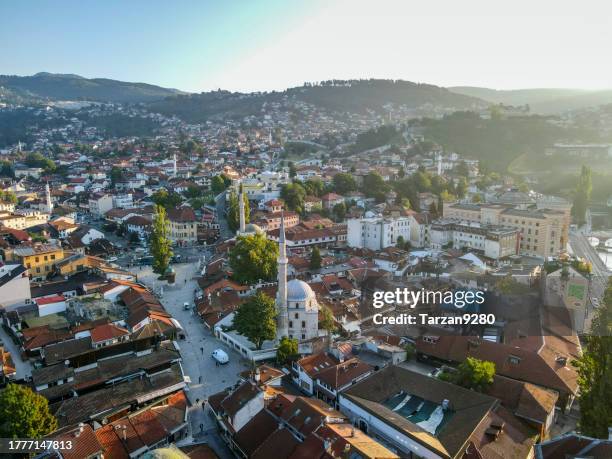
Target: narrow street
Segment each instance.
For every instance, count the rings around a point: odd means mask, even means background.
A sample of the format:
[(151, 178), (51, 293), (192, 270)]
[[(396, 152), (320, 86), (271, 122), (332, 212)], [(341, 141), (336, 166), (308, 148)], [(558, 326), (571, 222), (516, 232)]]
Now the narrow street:
[[(177, 341), (181, 349), (183, 371), (190, 379), (188, 396), (192, 404), (189, 413), (189, 418), (193, 435), (200, 437), (202, 433), (210, 432), (215, 427), (212, 419), (202, 410), (202, 402), (210, 395), (221, 391), (237, 382), (239, 378), (239, 373), (249, 368), (246, 362), (235, 352), (213, 337), (194, 313), (193, 309), (185, 310), (183, 304), (187, 301), (192, 307), (194, 300), (194, 291), (198, 285), (193, 277), (197, 275), (197, 262), (172, 265), (176, 272), (176, 284), (172, 286), (164, 286), (161, 301), (166, 309), (182, 326), (186, 334), (186, 339)], [(135, 270), (139, 280), (156, 292), (160, 292), (161, 282), (157, 280), (157, 275), (152, 272), (150, 267), (142, 267)], [(228, 364), (216, 367), (215, 361), (211, 358), (211, 353), (219, 347), (229, 354), (230, 360)]]

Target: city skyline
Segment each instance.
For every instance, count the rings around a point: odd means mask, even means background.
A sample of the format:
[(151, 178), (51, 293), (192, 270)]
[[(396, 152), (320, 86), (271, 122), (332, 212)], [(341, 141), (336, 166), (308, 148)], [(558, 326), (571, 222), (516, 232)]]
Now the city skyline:
[(444, 86), (479, 86), (497, 89), (546, 88), (608, 89), (612, 65), (604, 59), (606, 45), (612, 38), (612, 30), (605, 27), (610, 18), (611, 8), (600, 1), (589, 1), (580, 9), (567, 2), (514, 3), (512, 11), (503, 11), (480, 0), (460, 5), (445, 1), (434, 1), (426, 5), (410, 2), (320, 1), (287, 3), (277, 0), (256, 2), (237, 1), (230, 8), (217, 2), (181, 2), (178, 6), (160, 2), (111, 2), (83, 4), (79, 2), (13, 2), (0, 4), (0, 16), (7, 18), (0, 32), (0, 41), (10, 44), (0, 50), (0, 74), (30, 75), (42, 71), (77, 74), (89, 78), (101, 77), (134, 82), (144, 82), (191, 92), (224, 89), (235, 91), (281, 90), (308, 82), (336, 79), (382, 78), (407, 80)]

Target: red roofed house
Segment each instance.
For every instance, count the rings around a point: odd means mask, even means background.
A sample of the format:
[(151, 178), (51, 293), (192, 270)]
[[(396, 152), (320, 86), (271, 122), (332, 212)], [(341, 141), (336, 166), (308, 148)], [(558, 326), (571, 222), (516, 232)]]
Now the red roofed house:
[(49, 296), (37, 298), (33, 301), (37, 304), (39, 316), (41, 317), (49, 315), (66, 311), (66, 304), (65, 297), (61, 295), (51, 295)]
[(327, 193), (321, 197), (322, 205), (324, 209), (332, 209), (336, 205), (344, 202), (344, 197), (335, 193)]
[(111, 323), (96, 326), (90, 331), (93, 348), (98, 348), (112, 345), (121, 342), (129, 340), (129, 334), (128, 330)]

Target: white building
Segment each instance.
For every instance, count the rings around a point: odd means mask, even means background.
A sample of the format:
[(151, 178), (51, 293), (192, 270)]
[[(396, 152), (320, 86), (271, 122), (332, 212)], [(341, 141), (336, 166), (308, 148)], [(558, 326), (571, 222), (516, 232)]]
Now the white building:
[(43, 317), (52, 314), (54, 314), (66, 311), (66, 298), (62, 295), (51, 295), (49, 296), (41, 297), (34, 300), (38, 308), (39, 317)]
[(132, 193), (123, 193), (121, 194), (117, 194), (112, 197), (113, 203), (113, 208), (119, 208), (124, 209), (133, 207), (133, 200)]
[(410, 241), (410, 219), (407, 217), (375, 217), (371, 218), (349, 219), (347, 229), (347, 242), (349, 247), (364, 248), (376, 251), (396, 245), (397, 241), (400, 236), (406, 241)]
[(110, 211), (113, 207), (113, 198), (111, 195), (100, 193), (96, 193), (90, 197), (89, 202), (89, 210), (92, 215), (96, 217), (102, 217), (106, 212)]
[(495, 260), (518, 254), (519, 231), (515, 229), (496, 225), (485, 225), (475, 222), (469, 222), (452, 219), (442, 219), (433, 222), (430, 228), (430, 236), (431, 248), (440, 249), (450, 246), (456, 249), (465, 249), (478, 251), (488, 258)]
[(0, 264), (0, 309), (9, 310), (31, 303), (31, 299), (30, 282), (27, 269), (21, 264)]

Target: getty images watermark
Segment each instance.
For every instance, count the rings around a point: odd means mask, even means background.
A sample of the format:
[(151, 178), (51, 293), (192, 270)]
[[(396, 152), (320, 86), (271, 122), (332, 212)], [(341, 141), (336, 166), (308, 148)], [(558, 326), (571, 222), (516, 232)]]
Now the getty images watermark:
[(380, 310), (386, 306), (404, 306), (413, 309), (420, 305), (440, 305), (453, 308), (457, 311), (466, 310), (465, 314), (443, 315), (433, 315), (425, 313), (401, 313), (397, 314), (381, 312), (373, 315), (373, 322), (377, 325), (466, 325), (475, 324), (490, 325), (495, 324), (495, 314), (482, 314), (475, 312), (467, 312), (467, 307), (472, 306), (481, 306), (485, 301), (485, 292), (466, 290), (432, 291), (424, 289), (414, 290), (397, 288), (392, 291), (376, 291), (373, 296), (373, 307)]

